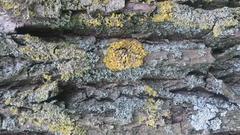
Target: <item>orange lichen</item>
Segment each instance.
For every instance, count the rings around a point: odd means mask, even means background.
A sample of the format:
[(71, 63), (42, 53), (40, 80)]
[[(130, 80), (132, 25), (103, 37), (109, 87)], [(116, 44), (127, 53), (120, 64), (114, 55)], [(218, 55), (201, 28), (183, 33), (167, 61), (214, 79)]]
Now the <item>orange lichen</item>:
[(154, 15), (152, 19), (154, 23), (155, 22), (159, 22), (170, 21), (173, 15), (172, 14), (173, 3), (170, 1), (163, 1), (165, 2), (160, 2), (158, 5), (158, 7), (160, 11), (158, 14)]
[(103, 62), (104, 62), (107, 68), (113, 71), (118, 71), (125, 70), (131, 68), (135, 68), (139, 67), (143, 64), (143, 60), (147, 53), (144, 49), (142, 44), (138, 41), (134, 39), (124, 39), (122, 40), (121, 40), (111, 43), (109, 49), (108, 47), (107, 53), (104, 58)]

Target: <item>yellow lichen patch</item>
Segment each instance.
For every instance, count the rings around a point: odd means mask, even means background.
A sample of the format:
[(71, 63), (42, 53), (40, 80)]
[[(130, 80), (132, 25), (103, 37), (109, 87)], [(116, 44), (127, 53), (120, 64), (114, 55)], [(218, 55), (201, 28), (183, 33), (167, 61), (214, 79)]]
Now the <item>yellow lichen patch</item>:
[(23, 37), (23, 39), (27, 42), (31, 42), (33, 40), (38, 40), (38, 38), (34, 37), (33, 37), (29, 34), (25, 34)]
[(146, 125), (151, 127), (155, 127), (156, 125), (157, 118), (158, 114), (157, 112), (158, 106), (156, 102), (153, 98), (157, 96), (157, 92), (154, 90), (153, 89), (153, 88), (147, 85), (146, 87), (145, 85), (145, 93), (149, 95), (151, 97), (149, 98), (148, 98), (147, 102), (145, 106), (146, 106), (147, 114), (148, 112), (148, 117), (146, 119)]
[(46, 73), (44, 74), (43, 75), (43, 79), (47, 81), (45, 82), (51, 82), (52, 78), (52, 76)]
[(61, 119), (59, 119), (53, 123), (49, 124), (48, 128), (50, 129), (48, 130), (54, 133), (59, 133), (63, 135), (86, 135), (86, 130), (74, 124), (74, 121), (72, 120), (66, 115), (65, 116), (63, 115), (62, 117), (58, 117)]
[(5, 1), (4, 0), (0, 1), (1, 8), (2, 7), (7, 10), (13, 9), (15, 6), (15, 4), (14, 3), (10, 1)]
[(122, 40), (121, 40), (111, 43), (109, 49), (108, 47), (107, 53), (104, 58), (103, 62), (104, 62), (107, 68), (113, 71), (119, 71), (131, 68), (135, 68), (140, 67), (143, 63), (144, 58), (147, 54), (147, 53), (144, 49), (143, 45), (138, 41), (134, 39), (124, 39)]
[(106, 5), (111, 1), (109, 0), (93, 0), (93, 4), (102, 4)]
[(59, 120), (57, 123), (53, 123), (49, 125), (49, 130), (53, 132), (58, 132), (64, 135), (70, 135), (72, 132), (74, 128), (74, 124), (69, 120), (71, 119), (67, 119), (63, 121), (60, 122), (62, 123), (59, 123)]
[(86, 16), (81, 14), (77, 16), (76, 15), (76, 19), (75, 17), (77, 23), (81, 23), (86, 26), (89, 27), (98, 27), (104, 24), (104, 19), (102, 18), (104, 18), (99, 12), (96, 17)]
[(105, 22), (106, 26), (111, 27), (118, 27), (122, 28), (124, 26), (123, 21), (123, 15), (121, 14), (116, 14), (114, 13), (110, 16), (105, 18)]
[(52, 59), (51, 55), (49, 54), (48, 49), (53, 49), (53, 46), (49, 47), (45, 43), (41, 43), (39, 38), (35, 37), (33, 37), (27, 34), (23, 36), (23, 40), (28, 44), (25, 46), (23, 46), (19, 47), (19, 51), (23, 54), (25, 55), (34, 61), (48, 61), (48, 60)]
[(70, 80), (72, 76), (75, 76), (69, 72), (63, 72), (61, 75), (61, 80), (66, 81)]
[(4, 102), (5, 105), (10, 105), (12, 101), (10, 98), (7, 98)]
[(25, 46), (20, 48), (19, 47), (20, 52), (21, 52), (26, 55), (30, 57), (32, 60), (37, 61), (46, 61), (50, 59), (51, 58), (50, 55), (49, 56), (46, 52), (42, 52), (35, 50), (36, 49), (30, 46)]
[(158, 106), (156, 102), (153, 98), (149, 98), (147, 101), (146, 107), (148, 115), (147, 119), (146, 120), (146, 125), (152, 127), (156, 127), (156, 123), (158, 116), (158, 111), (157, 113)]
[[(144, 124), (150, 127), (154, 128), (158, 125), (160, 126), (164, 126), (165, 125), (165, 121), (164, 121), (163, 117), (165, 117), (169, 118), (170, 115), (169, 111), (170, 113), (169, 109), (164, 109), (165, 104), (164, 101), (158, 99), (154, 99), (157, 97), (157, 93), (154, 89), (147, 85), (145, 87), (145, 94), (149, 95), (144, 106), (144, 109), (142, 114), (141, 117), (138, 118), (140, 124)], [(162, 109), (159, 109), (160, 108)]]
[(94, 27), (101, 26), (101, 20), (96, 18), (92, 19), (89, 19), (86, 24), (88, 24), (88, 26), (93, 26)]
[(226, 20), (218, 22), (213, 29), (213, 36), (215, 37), (219, 37), (222, 33), (224, 30), (225, 29), (229, 27), (233, 27), (237, 25), (238, 25), (239, 21), (238, 23), (238, 20), (234, 19), (226, 19)]
[(85, 54), (86, 53), (79, 48), (74, 45), (64, 42), (59, 43), (51, 42), (46, 42), (36, 37), (33, 37), (29, 35), (24, 35), (23, 39), (25, 40), (26, 44), (26, 46), (19, 47), (20, 52), (22, 53), (34, 61), (40, 62), (45, 61), (52, 61), (70, 59), (83, 59)]
[(145, 90), (145, 94), (146, 92), (149, 96), (156, 97), (157, 96), (157, 92), (154, 90), (152, 90), (154, 89), (149, 86), (146, 86)]
[(67, 62), (64, 62), (60, 64), (58, 64), (58, 67), (57, 67), (61, 74), (61, 80), (66, 81), (67, 81), (76, 77), (82, 77), (86, 71), (88, 71), (90, 68), (84, 58), (81, 58), (83, 59), (77, 61), (75, 60), (71, 60)]
[(80, 127), (74, 125), (74, 124), (69, 118), (66, 120), (60, 121), (59, 123), (59, 121), (56, 123), (52, 123), (54, 124), (49, 125), (49, 131), (53, 132), (54, 133), (59, 133), (63, 135), (86, 135), (86, 130)]
[(14, 15), (18, 16), (19, 14), (20, 16), (20, 8), (19, 10), (20, 5), (17, 3), (11, 0), (0, 0), (0, 7), (4, 8), (5, 10), (9, 10), (13, 11)]
[(13, 106), (10, 108), (10, 112), (14, 115), (17, 115), (19, 113), (19, 109), (17, 107)]
[(191, 20), (183, 19), (181, 17), (179, 18), (174, 18), (174, 19), (173, 23), (175, 27), (181, 27), (189, 29), (196, 29), (207, 30), (211, 29), (213, 24), (205, 23), (195, 22)]
[(150, 4), (155, 1), (153, 0), (145, 0), (145, 3)]
[[(70, 113), (69, 113), (63, 108), (59, 106), (49, 103), (35, 104), (31, 106), (31, 110), (23, 110), (19, 111), (19, 108), (22, 107), (28, 106), (28, 103), (25, 103), (27, 98), (26, 99), (26, 95), (31, 97), (31, 91), (26, 91), (28, 92), (20, 92), (23, 94), (18, 95), (16, 99), (16, 97), (10, 97), (5, 101), (6, 105), (9, 105), (8, 108), (11, 115), (16, 115), (16, 119), (17, 118), (20, 125), (25, 125), (31, 129), (31, 130), (36, 128), (37, 129), (47, 130), (55, 134), (68, 135), (84, 135), (86, 134), (86, 130), (79, 125), (81, 124), (76, 124), (76, 120), (75, 120), (70, 117)], [(44, 85), (43, 88), (34, 91), (43, 91), (46, 89), (44, 88), (49, 89), (47, 86), (52, 87), (48, 85)], [(56, 85), (56, 81), (54, 84), (54, 81), (52, 85)], [(20, 104), (19, 103), (19, 102), (24, 102)], [(38, 95), (39, 93), (38, 94), (34, 94), (34, 95)]]
[(67, 112), (62, 109), (64, 108), (61, 108), (55, 105), (51, 104), (42, 104), (40, 105), (35, 105), (32, 109), (34, 110), (32, 111), (27, 111), (29, 110), (23, 111), (16, 111), (17, 108), (12, 106), (8, 108), (12, 114), (12, 115), (16, 115), (20, 125), (30, 125), (31, 130), (33, 128), (47, 130), (55, 134), (66, 135), (86, 135), (86, 130), (76, 123), (75, 120), (71, 119)]
[(74, 131), (71, 133), (74, 135), (86, 135), (87, 133), (87, 131), (83, 128), (79, 127), (75, 127)]
[[(86, 55), (86, 52), (74, 44), (71, 44), (67, 42), (46, 42), (40, 39), (41, 38), (34, 37), (27, 35), (26, 34), (23, 38), (26, 44), (25, 46), (21, 46), (19, 47), (19, 51), (26, 57), (33, 61), (38, 62), (53, 62), (57, 61), (56, 67), (59, 72), (61, 76), (61, 80), (66, 81), (72, 78), (79, 77), (87, 70), (89, 69), (88, 63)], [(42, 77), (44, 81), (48, 82), (52, 82), (52, 78), (51, 74), (44, 73)]]
[(154, 15), (152, 19), (154, 23), (155, 22), (160, 22), (169, 21), (173, 18), (172, 17), (173, 12), (172, 14), (173, 3), (170, 1), (166, 1), (158, 3), (158, 7), (160, 11), (158, 14)]

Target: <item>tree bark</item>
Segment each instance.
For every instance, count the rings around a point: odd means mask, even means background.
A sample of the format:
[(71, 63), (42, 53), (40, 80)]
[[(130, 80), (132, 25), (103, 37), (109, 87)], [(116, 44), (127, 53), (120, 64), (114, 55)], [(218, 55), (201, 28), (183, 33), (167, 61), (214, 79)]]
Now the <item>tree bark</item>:
[(0, 135), (11, 134), (15, 135), (28, 134), (95, 135), (208, 135), (236, 135), (240, 134), (240, 15), (240, 2), (236, 0), (173, 0), (169, 1), (141, 0), (13, 0), (0, 0)]

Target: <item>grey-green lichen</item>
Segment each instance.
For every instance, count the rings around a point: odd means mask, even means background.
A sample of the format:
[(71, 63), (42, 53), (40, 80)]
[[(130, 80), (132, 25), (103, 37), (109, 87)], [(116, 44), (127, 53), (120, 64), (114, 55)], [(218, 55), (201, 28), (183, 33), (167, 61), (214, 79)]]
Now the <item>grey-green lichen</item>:
[[(161, 36), (166, 35), (173, 33), (183, 34), (185, 36), (194, 36), (199, 34), (203, 34), (211, 32), (213, 38), (217, 38), (225, 31), (232, 28), (236, 29), (239, 24), (238, 19), (234, 15), (239, 11), (228, 8), (224, 8), (220, 9), (212, 10), (191, 9), (190, 7), (183, 5), (170, 1), (165, 1), (163, 2), (157, 2), (158, 7), (157, 9), (157, 13), (154, 12), (152, 17), (136, 13), (135, 12), (131, 13), (126, 12), (115, 14), (117, 13), (113, 13), (109, 15), (99, 14), (94, 17), (91, 17), (85, 14), (80, 14), (72, 16), (72, 20), (61, 28), (67, 27), (65, 28), (70, 29), (78, 27), (78, 26), (85, 27), (84, 29), (90, 31), (94, 31), (98, 34), (102, 34), (113, 35), (117, 33), (121, 34), (122, 32), (126, 35), (130, 34), (131, 35), (135, 33), (151, 33), (155, 31)], [(186, 14), (187, 11), (190, 14)]]
[(27, 58), (35, 62), (55, 62), (60, 75), (61, 75), (61, 80), (67, 81), (68, 80), (75, 77), (81, 77), (85, 71), (86, 72), (89, 68), (89, 64), (88, 66), (89, 61), (87, 59), (86, 52), (77, 46), (78, 45), (67, 43), (69, 42), (46, 42), (36, 37), (33, 37), (29, 35), (24, 35), (23, 38), (25, 42), (26, 46), (19, 47), (19, 51)]
[(55, 80), (54, 82), (44, 84), (39, 88), (35, 89), (33, 94), (29, 94), (28, 97), (34, 99), (33, 101), (37, 102), (38, 103), (45, 101), (48, 99), (49, 99), (56, 96), (61, 92), (58, 88), (58, 84)]
[[(12, 116), (16, 116), (19, 125), (26, 130), (31, 130), (33, 129), (43, 131), (48, 131), (53, 133), (57, 133), (63, 135), (85, 135), (87, 131), (75, 122), (77, 121), (71, 118), (71, 113), (66, 110), (64, 106), (58, 106), (53, 103), (48, 103), (47, 100), (53, 98), (59, 94), (58, 84), (55, 80), (54, 82), (46, 82), (38, 88), (32, 87), (27, 88), (27, 91), (23, 88), (21, 92), (6, 93), (5, 100), (3, 101), (5, 105), (9, 111)], [(28, 109), (21, 109), (26, 108)]]
[(56, 18), (60, 17), (61, 9), (62, 4), (61, 6), (61, 0), (42, 0), (41, 3), (42, 1), (43, 5), (41, 8), (45, 10), (41, 12), (43, 12), (42, 15), (42, 16), (50, 18)]
[[(24, 91), (16, 93), (8, 98), (7, 96), (4, 102), (6, 105), (10, 105), (18, 107), (24, 106), (28, 106), (31, 103), (40, 103), (46, 101), (51, 98), (55, 97), (56, 96), (60, 93), (60, 90), (58, 89), (58, 85), (57, 81), (53, 81), (55, 82), (50, 82), (40, 85), (40, 87), (36, 88), (33, 86), (25, 89), (28, 89), (26, 90), (23, 88), (22, 90)], [(14, 98), (12, 97), (16, 96), (19, 98)]]
[(27, 130), (37, 129), (41, 131), (48, 131), (56, 134), (65, 135), (84, 135), (86, 134), (86, 130), (82, 127), (80, 125), (76, 125), (76, 124), (75, 120), (71, 118), (69, 113), (65, 110), (64, 109), (50, 103), (45, 103), (41, 105), (33, 105), (32, 107), (33, 111), (28, 110), (22, 111), (18, 108), (13, 106), (14, 107), (9, 107), (9, 109), (13, 116), (17, 116), (17, 118), (19, 125), (23, 126)]
[[(26, 91), (18, 92), (19, 93), (5, 94), (8, 95), (5, 100), (4, 103), (7, 107), (9, 111), (12, 116), (16, 116), (19, 125), (20, 125), (27, 130), (31, 130), (34, 129), (42, 131), (48, 131), (53, 133), (57, 133), (63, 135), (84, 135), (86, 134), (86, 130), (79, 125), (76, 124), (76, 120), (75, 120), (70, 117), (71, 113), (66, 110), (64, 106), (58, 106), (53, 104), (55, 103), (50, 103), (46, 102), (46, 100), (59, 94), (57, 83), (58, 82), (53, 82), (49, 84), (44, 84), (35, 90), (33, 86), (33, 88)], [(23, 108), (29, 108), (27, 109), (21, 109)]]
[(49, 61), (53, 61), (62, 60), (67, 59), (65, 60), (74, 59), (83, 59), (85, 54), (85, 52), (76, 46), (73, 45), (68, 43), (62, 42), (56, 43), (58, 42), (45, 42), (39, 38), (28, 35), (24, 35), (23, 39), (25, 40), (26, 44), (26, 46), (19, 47), (20, 52), (21, 52), (30, 58), (34, 61), (38, 62)]
[[(20, 14), (23, 15), (24, 19), (29, 19), (33, 17), (41, 17), (52, 18), (56, 18), (60, 17), (60, 11), (62, 6), (61, 4), (61, 0), (29, 0), (23, 1), (11, 0), (7, 2), (5, 1), (7, 0), (1, 0), (3, 4), (2, 4), (4, 8), (5, 6), (7, 10), (14, 11), (16, 15), (16, 10), (18, 14), (17, 13), (18, 17)], [(25, 4), (22, 4), (23, 3)]]
[(158, 105), (156, 100), (154, 100), (154, 96), (155, 97), (157, 96), (157, 92), (153, 90), (150, 86), (146, 86), (146, 90), (145, 91), (147, 95), (148, 93), (149, 98), (148, 98), (146, 103), (145, 105), (147, 113), (147, 117), (145, 122), (147, 126), (154, 127), (152, 128), (156, 127), (157, 124), (156, 123), (158, 119), (159, 116), (158, 111)]
[(158, 3), (158, 9), (160, 10), (158, 14), (154, 15), (152, 19), (153, 21), (159, 23), (159, 22), (163, 22), (170, 21), (172, 18), (173, 11), (172, 10), (173, 6), (173, 2), (169, 0), (170, 1), (166, 1)]
[[(28, 19), (36, 25), (42, 25), (63, 30), (70, 30), (74, 33), (81, 33), (84, 29), (84, 34), (95, 32), (98, 35), (120, 35), (123, 33), (126, 35), (131, 35), (136, 33), (140, 34), (145, 33), (153, 33), (155, 30), (161, 36), (171, 34), (181, 34), (185, 36), (196, 36), (211, 32), (213, 38), (217, 38), (222, 35), (224, 35), (224, 31), (234, 28), (236, 29), (239, 24), (238, 18), (233, 14), (238, 14), (238, 9), (224, 8), (213, 10), (193, 9), (188, 6), (180, 4), (169, 0), (160, 2), (156, 2), (157, 7), (157, 11), (152, 13), (154, 16), (146, 16), (136, 11), (115, 13), (111, 12), (107, 14), (103, 11), (103, 13), (95, 13), (95, 15), (91, 15), (87, 14), (89, 9), (96, 11), (98, 8), (102, 9), (108, 8), (108, 6), (115, 6), (113, 1), (103, 0), (86, 1), (66, 0), (62, 1), (58, 0), (36, 1), (28, 1), (25, 6), (19, 8), (19, 2), (12, 0), (9, 1), (1, 0), (0, 3), (6, 10), (12, 10), (19, 14), (21, 13), (24, 19)], [(121, 2), (121, 4), (125, 5), (125, 2)], [(46, 18), (43, 22), (41, 18)], [(150, 5), (142, 5), (143, 7)], [(87, 10), (87, 13), (82, 11)], [(144, 1), (148, 3), (150, 1)], [(95, 7), (91, 9), (91, 6)], [(61, 12), (62, 9), (65, 12)], [(48, 19), (53, 18), (55, 19)]]
[(19, 16), (21, 13), (21, 8), (19, 3), (13, 0), (0, 0), (0, 7), (1, 7), (6, 10), (9, 11), (11, 11), (15, 16)]
[(164, 126), (165, 124), (163, 117), (169, 118), (170, 116), (170, 110), (166, 109), (164, 109), (164, 102), (160, 100), (156, 99), (158, 95), (157, 91), (156, 91), (151, 87), (148, 85), (146, 85), (145, 88), (145, 93), (148, 97), (144, 106), (144, 110), (145, 114), (144, 116), (140, 116), (138, 119), (138, 122), (139, 120), (140, 124), (144, 124), (152, 128), (156, 128), (158, 124), (158, 126)]

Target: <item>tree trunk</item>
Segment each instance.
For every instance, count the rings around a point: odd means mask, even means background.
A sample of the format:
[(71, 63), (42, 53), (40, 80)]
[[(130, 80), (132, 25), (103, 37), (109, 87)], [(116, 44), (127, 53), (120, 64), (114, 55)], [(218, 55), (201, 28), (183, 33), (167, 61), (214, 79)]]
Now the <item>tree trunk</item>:
[(169, 0), (165, 1), (153, 0), (0, 0), (0, 135), (11, 134), (15, 135), (28, 134), (93, 135), (221, 135), (240, 135), (240, 2), (236, 0)]

